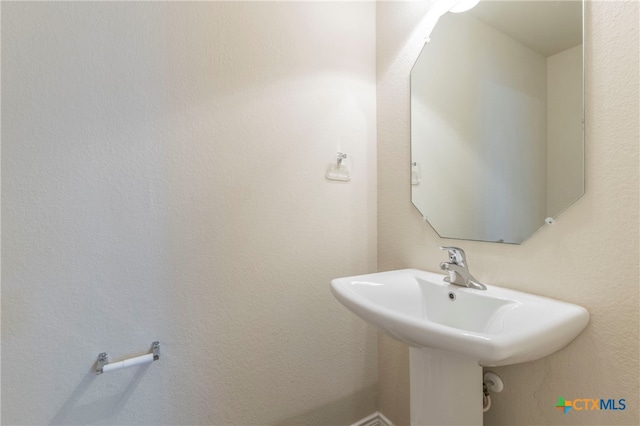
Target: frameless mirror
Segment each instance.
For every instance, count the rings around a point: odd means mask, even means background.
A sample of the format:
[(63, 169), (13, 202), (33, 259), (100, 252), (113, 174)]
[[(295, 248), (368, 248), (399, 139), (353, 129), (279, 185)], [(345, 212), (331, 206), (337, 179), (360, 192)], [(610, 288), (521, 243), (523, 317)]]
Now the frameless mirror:
[(441, 237), (520, 244), (543, 225), (546, 219), (555, 217), (584, 194), (583, 91), (583, 6), (581, 1), (482, 1), (473, 10), (459, 14), (448, 13), (440, 18), (411, 71), (411, 168), (412, 202)]

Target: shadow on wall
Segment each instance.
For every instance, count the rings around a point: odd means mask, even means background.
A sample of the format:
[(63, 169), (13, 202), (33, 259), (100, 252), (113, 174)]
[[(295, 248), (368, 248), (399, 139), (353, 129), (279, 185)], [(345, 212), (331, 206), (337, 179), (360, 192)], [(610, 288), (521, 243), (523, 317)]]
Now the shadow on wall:
[(371, 395), (377, 395), (377, 384), (375, 384), (360, 390), (346, 397), (339, 399), (284, 420), (275, 423), (276, 426), (291, 426), (314, 425), (318, 426), (325, 425), (336, 425), (336, 420), (332, 417), (327, 417), (334, 413), (346, 413), (351, 412), (352, 417), (350, 422), (353, 423), (364, 417), (358, 412), (358, 408), (366, 405), (367, 399), (370, 399)]
[(118, 414), (122, 409), (152, 364), (143, 365), (137, 368), (132, 378), (122, 392), (85, 404), (79, 405), (80, 400), (87, 392), (98, 377), (96, 373), (97, 361), (77, 387), (69, 398), (63, 405), (51, 421), (49, 425), (75, 425), (102, 424), (105, 420)]

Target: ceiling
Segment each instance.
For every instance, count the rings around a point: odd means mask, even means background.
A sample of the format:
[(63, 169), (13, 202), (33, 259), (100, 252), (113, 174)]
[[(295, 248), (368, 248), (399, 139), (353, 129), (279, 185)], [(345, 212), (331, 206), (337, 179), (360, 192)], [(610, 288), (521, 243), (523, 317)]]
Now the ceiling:
[(563, 0), (553, 1), (541, 0), (535, 1), (519, 0), (502, 1), (482, 0), (477, 6), (467, 12), (479, 20), (536, 51), (546, 57), (550, 56), (582, 43), (582, 1)]

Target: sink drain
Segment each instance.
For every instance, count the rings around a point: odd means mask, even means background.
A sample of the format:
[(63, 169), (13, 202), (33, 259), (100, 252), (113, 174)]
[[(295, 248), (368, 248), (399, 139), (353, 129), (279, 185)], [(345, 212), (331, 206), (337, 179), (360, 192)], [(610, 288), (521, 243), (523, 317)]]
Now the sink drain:
[(449, 300), (451, 301), (455, 301), (456, 297), (456, 296), (453, 292), (449, 292), (448, 295)]

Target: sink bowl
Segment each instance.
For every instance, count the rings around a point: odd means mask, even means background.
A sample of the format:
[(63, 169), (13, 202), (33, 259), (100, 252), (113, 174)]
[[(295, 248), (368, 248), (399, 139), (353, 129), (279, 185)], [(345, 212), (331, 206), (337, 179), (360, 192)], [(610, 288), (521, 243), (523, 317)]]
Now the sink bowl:
[(501, 366), (536, 360), (556, 352), (571, 342), (586, 326), (589, 320), (589, 313), (580, 306), (530, 294), (489, 285), (486, 290), (479, 290), (453, 285), (444, 281), (444, 275), (413, 269), (407, 269), (335, 279), (331, 282), (332, 292), (339, 301), (362, 319), (415, 348), (430, 348), (452, 352), (465, 356), (483, 366)]

